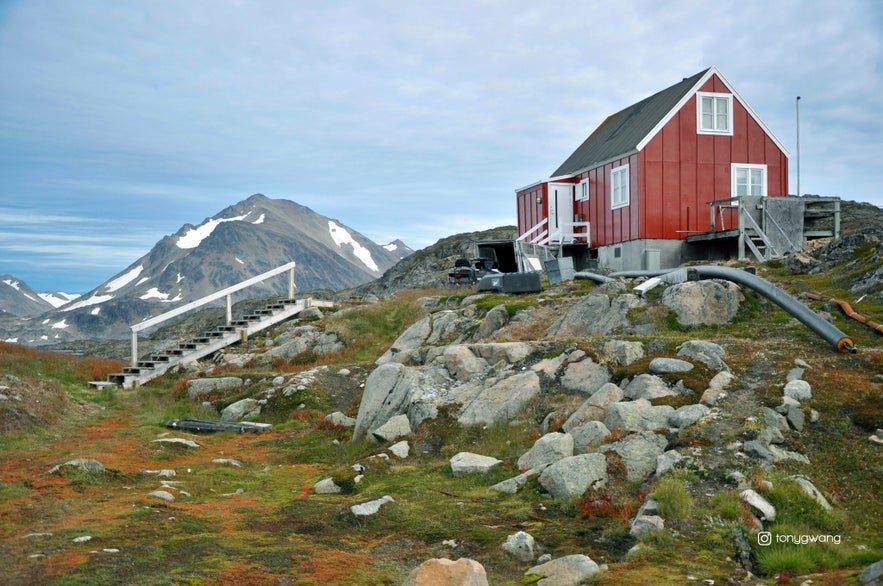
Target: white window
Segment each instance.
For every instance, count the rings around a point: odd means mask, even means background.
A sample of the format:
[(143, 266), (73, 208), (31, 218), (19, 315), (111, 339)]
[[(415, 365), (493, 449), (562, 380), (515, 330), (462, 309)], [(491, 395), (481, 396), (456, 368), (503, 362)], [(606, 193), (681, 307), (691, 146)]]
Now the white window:
[(576, 195), (575, 199), (578, 201), (589, 201), (589, 184), (587, 179), (583, 179), (576, 187)]
[(732, 197), (747, 196), (767, 196), (767, 166), (756, 164), (739, 164), (733, 163), (731, 167), (732, 181)]
[(697, 96), (697, 131), (702, 134), (721, 134), (732, 135), (732, 94), (703, 93), (699, 92)]
[(625, 165), (613, 169), (611, 173), (611, 209), (621, 208), (629, 205), (629, 166)]

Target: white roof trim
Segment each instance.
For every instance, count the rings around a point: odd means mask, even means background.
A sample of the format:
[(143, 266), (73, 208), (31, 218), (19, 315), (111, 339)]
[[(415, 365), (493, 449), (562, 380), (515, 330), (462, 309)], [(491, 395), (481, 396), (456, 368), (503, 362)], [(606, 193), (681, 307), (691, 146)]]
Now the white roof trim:
[(547, 180), (539, 180), (532, 183), (519, 188), (515, 189), (516, 194), (520, 192), (537, 186), (542, 184)]
[(713, 75), (717, 75), (732, 94), (742, 105), (748, 113), (786, 156), (790, 156), (789, 150), (762, 120), (744, 98), (735, 90), (730, 82), (715, 66), (711, 66), (702, 78), (682, 98), (650, 132), (637, 144), (637, 150), (641, 151), (681, 109), (689, 100), (694, 98), (696, 93)]

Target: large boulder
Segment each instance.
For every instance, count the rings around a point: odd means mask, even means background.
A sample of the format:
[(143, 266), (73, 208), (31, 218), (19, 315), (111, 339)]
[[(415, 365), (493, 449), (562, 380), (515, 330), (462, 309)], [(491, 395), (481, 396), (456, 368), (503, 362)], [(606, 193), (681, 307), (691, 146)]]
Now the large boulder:
[(645, 431), (634, 434), (601, 449), (606, 452), (614, 452), (619, 455), (627, 471), (627, 477), (630, 482), (641, 482), (656, 471), (658, 456), (662, 455), (667, 444), (666, 438), (649, 431)]
[(396, 362), (389, 362), (378, 366), (366, 380), (365, 387), (354, 427), (353, 441), (381, 426), (394, 416), (405, 412), (417, 386), (418, 380), (414, 370)]
[(574, 442), (572, 436), (565, 433), (553, 432), (540, 437), (534, 444), (531, 449), (519, 458), (517, 463), (519, 470), (539, 469), (543, 468), (563, 458), (572, 456), (574, 451)]
[(529, 568), (525, 573), (526, 576), (534, 575), (545, 576), (536, 583), (540, 586), (575, 586), (585, 583), (586, 579), (600, 571), (598, 564), (588, 557), (582, 554), (574, 554), (551, 560), (543, 564)]
[(701, 362), (711, 369), (720, 372), (731, 372), (730, 368), (724, 361), (726, 354), (725, 350), (719, 345), (715, 343), (702, 340), (690, 340), (677, 347), (677, 355), (683, 358), (687, 358)]
[(462, 345), (449, 345), (444, 350), (443, 357), (446, 368), (455, 379), (463, 381), (482, 376), (489, 370), (489, 366), (486, 360), (475, 355), (469, 347)]
[(491, 470), (502, 464), (501, 460), (488, 456), (466, 452), (460, 452), (451, 458), (450, 463), (452, 474), (456, 477), (460, 477), (475, 474), (486, 474)]
[(498, 305), (487, 312), (484, 318), (479, 325), (476, 335), (476, 339), (486, 339), (492, 336), (498, 330), (506, 325), (509, 321), (509, 312), (505, 305)]
[(566, 501), (580, 496), (587, 490), (595, 486), (600, 486), (606, 483), (608, 478), (606, 457), (602, 454), (592, 453), (563, 458), (547, 467), (541, 474), (538, 481), (555, 499)]
[(223, 409), (221, 413), (221, 420), (229, 422), (245, 421), (254, 420), (260, 416), (261, 412), (261, 405), (259, 401), (253, 398), (246, 398), (235, 402)]
[(466, 425), (473, 424), (491, 424), (497, 422), (511, 421), (528, 401), (540, 394), (540, 383), (538, 375), (532, 370), (515, 374), (498, 381), (490, 387), (482, 389), (469, 403), (465, 404), (458, 419), (459, 423)]
[(605, 342), (602, 352), (608, 361), (621, 366), (627, 366), (644, 357), (644, 348), (642, 343), (637, 341), (613, 340)]
[(615, 403), (609, 407), (607, 415), (604, 420), (605, 425), (611, 430), (632, 431), (653, 431), (657, 429), (668, 427), (668, 419), (675, 410), (673, 407), (667, 405), (653, 406), (647, 399), (638, 399), (634, 401)]
[(589, 452), (592, 447), (603, 443), (611, 431), (600, 421), (589, 421), (584, 424), (570, 429), (567, 433), (573, 438), (573, 450), (575, 454), (580, 454)]
[(466, 558), (461, 558), (455, 561), (445, 558), (429, 559), (410, 572), (407, 578), (401, 586), (488, 586), (488, 581), (485, 569), (479, 562)]
[(188, 383), (188, 396), (191, 400), (234, 389), (241, 387), (244, 383), (243, 379), (238, 377), (217, 377), (215, 378), (207, 378), (190, 380)]
[(743, 296), (737, 284), (727, 281), (712, 279), (711, 280), (689, 281), (667, 287), (663, 293), (660, 303), (676, 312), (678, 323), (683, 326), (692, 327), (704, 325), (726, 325), (736, 316)]
[(679, 393), (668, 386), (666, 382), (661, 378), (653, 374), (648, 374), (644, 373), (637, 376), (627, 385), (623, 391), (623, 397), (630, 399), (645, 399), (650, 400), (663, 397), (674, 396)]
[(604, 384), (609, 382), (611, 375), (608, 369), (605, 365), (596, 363), (590, 358), (587, 357), (582, 360), (570, 363), (567, 367), (561, 380), (562, 386), (569, 391), (575, 391), (587, 396), (591, 395), (601, 388)]
[(609, 406), (622, 400), (623, 396), (623, 391), (616, 384), (607, 382), (590, 397), (575, 411), (571, 414), (562, 426), (563, 430), (568, 432), (589, 422), (594, 421), (600, 422), (606, 417)]
[(432, 322), (433, 316), (427, 316), (413, 324), (399, 336), (386, 352), (381, 357), (377, 359), (376, 364), (381, 365), (396, 360), (399, 355), (405, 353), (412, 351), (423, 345), (432, 332)]
[(590, 335), (605, 335), (628, 326), (627, 311), (632, 308), (640, 306), (643, 302), (636, 296), (631, 294), (619, 295), (612, 300), (605, 295), (592, 294), (588, 296), (571, 306), (567, 313), (556, 321), (548, 330), (547, 335), (551, 337), (570, 337)]

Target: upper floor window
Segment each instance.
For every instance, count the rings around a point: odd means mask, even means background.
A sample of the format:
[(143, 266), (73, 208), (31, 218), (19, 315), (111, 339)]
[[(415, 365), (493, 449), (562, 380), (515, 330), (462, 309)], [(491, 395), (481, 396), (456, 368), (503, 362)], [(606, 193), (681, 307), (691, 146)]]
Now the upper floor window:
[(612, 170), (611, 175), (611, 209), (621, 208), (629, 205), (629, 165), (623, 165)]
[(732, 193), (733, 197), (746, 196), (767, 196), (767, 166), (760, 164), (742, 164), (732, 163)]
[(698, 133), (724, 134), (732, 135), (732, 94), (707, 93), (699, 92), (697, 96), (697, 109)]
[(576, 187), (576, 195), (575, 199), (578, 201), (589, 201), (589, 186), (588, 179), (583, 179)]

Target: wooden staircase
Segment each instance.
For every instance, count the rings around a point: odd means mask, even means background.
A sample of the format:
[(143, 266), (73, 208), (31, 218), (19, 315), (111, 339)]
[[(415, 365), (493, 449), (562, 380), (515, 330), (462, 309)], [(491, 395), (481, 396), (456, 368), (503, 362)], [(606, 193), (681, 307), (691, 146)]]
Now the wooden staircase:
[(151, 355), (145, 359), (139, 359), (134, 366), (124, 367), (120, 373), (109, 374), (106, 383), (89, 383), (94, 386), (116, 385), (126, 388), (133, 388), (160, 376), (176, 365), (191, 363), (237, 342), (243, 341), (249, 336), (293, 317), (308, 307), (333, 307), (333, 302), (306, 298), (304, 299), (281, 299), (251, 313), (177, 344), (176, 346)]

